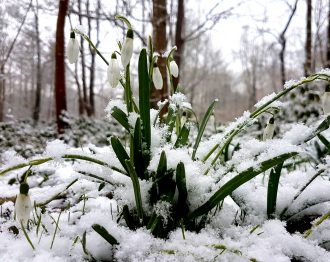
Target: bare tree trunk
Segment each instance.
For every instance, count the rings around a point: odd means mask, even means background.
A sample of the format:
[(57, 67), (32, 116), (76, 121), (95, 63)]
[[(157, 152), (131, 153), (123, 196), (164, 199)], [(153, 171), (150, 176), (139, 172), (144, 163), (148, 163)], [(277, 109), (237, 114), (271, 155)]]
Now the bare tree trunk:
[(36, 38), (37, 58), (37, 64), (36, 81), (36, 85), (35, 102), (33, 114), (34, 125), (36, 125), (39, 120), (40, 113), (41, 95), (42, 84), (41, 63), (41, 55), (40, 38), (39, 27), (38, 8), (39, 10), (38, 0), (36, 0), (35, 21)]
[[(161, 54), (165, 52), (167, 48), (167, 42), (166, 27), (167, 15), (166, 0), (153, 0), (153, 16), (152, 20), (153, 32), (153, 43), (155, 51)], [(163, 77), (163, 88), (160, 90), (155, 89), (155, 87), (152, 87), (151, 94), (151, 105), (154, 109), (156, 106), (158, 101), (168, 98), (167, 74), (166, 65), (166, 58), (159, 57), (158, 62), (158, 66)]]
[(24, 24), (28, 13), (30, 9), (32, 4), (32, 0), (30, 0), (29, 4), (22, 21), (18, 29), (14, 39), (11, 44), (9, 48), (2, 61), (0, 61), (0, 122), (4, 120), (4, 112), (5, 96), (6, 92), (5, 91), (5, 66), (15, 45), (15, 44)]
[[(88, 102), (87, 92), (86, 75), (85, 55), (84, 48), (84, 40), (81, 36), (80, 47), (81, 45), (80, 51), (81, 49), (81, 58), (82, 82), (83, 100), (83, 104), (84, 112), (88, 114), (89, 103)], [(78, 9), (79, 14), (78, 16), (79, 22), (82, 26), (82, 15), (81, 4), (81, 0), (78, 0)]]
[[(184, 20), (184, 0), (178, 0), (177, 20), (176, 23), (175, 43), (177, 50), (174, 55), (174, 58), (178, 66), (180, 72), (181, 64), (184, 48), (184, 40), (182, 34), (183, 34)], [(173, 79), (174, 90), (175, 88), (175, 91), (177, 87), (180, 79), (180, 73), (179, 76), (178, 77)]]
[(326, 65), (324, 65), (328, 68), (330, 68), (330, 0), (328, 2), (328, 17), (327, 34), (327, 42), (326, 59)]
[(305, 76), (307, 76), (311, 74), (312, 66), (312, 0), (306, 0), (307, 6), (306, 26), (306, 34), (305, 51), (305, 55), (304, 72)]
[[(95, 70), (95, 58), (96, 54), (95, 50), (90, 47), (91, 57), (90, 75), (89, 90), (89, 105), (88, 116), (91, 116), (95, 114), (94, 90)], [(89, 10), (89, 0), (87, 0), (86, 7), (87, 16), (88, 22), (88, 35), (91, 39), (91, 30), (92, 30), (90, 13)], [(100, 1), (97, 2), (96, 15), (96, 21), (97, 27), (96, 29), (97, 33), (97, 45), (99, 41), (99, 17)]]
[(291, 9), (291, 13), (284, 28), (279, 37), (279, 40), (278, 40), (281, 46), (281, 49), (279, 54), (280, 62), (280, 69), (282, 86), (285, 84), (286, 80), (285, 58), (286, 44), (286, 39), (285, 35), (288, 28), (296, 11), (297, 7), (298, 0), (296, 0), (292, 8)]
[(64, 133), (66, 127), (66, 123), (62, 120), (61, 116), (62, 112), (67, 110), (66, 98), (65, 75), (65, 64), (64, 57), (65, 59), (64, 37), (65, 19), (68, 7), (69, 0), (59, 0), (59, 8), (57, 22), (56, 32), (55, 55), (55, 91), (56, 109), (56, 113), (57, 129), (59, 134)]

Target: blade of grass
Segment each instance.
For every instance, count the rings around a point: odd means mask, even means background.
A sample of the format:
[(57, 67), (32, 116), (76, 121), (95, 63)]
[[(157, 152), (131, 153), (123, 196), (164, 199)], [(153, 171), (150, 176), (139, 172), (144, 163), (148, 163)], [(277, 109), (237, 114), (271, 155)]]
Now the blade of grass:
[(184, 125), (181, 130), (174, 145), (174, 149), (175, 148), (181, 147), (186, 145), (188, 140), (190, 129), (185, 126), (187, 125)]
[(114, 151), (116, 155), (122, 166), (123, 166), (127, 173), (128, 173), (128, 171), (127, 167), (125, 163), (125, 160), (129, 160), (129, 156), (126, 151), (122, 144), (121, 143), (118, 138), (113, 136), (112, 138), (111, 136), (111, 144)]
[(271, 170), (269, 177), (267, 195), (267, 215), (269, 219), (274, 218), (274, 216), (276, 209), (276, 205), (278, 189), (279, 180), (280, 178), (281, 172), (283, 165), (284, 162), (282, 162), (274, 168), (272, 169)]
[(119, 243), (104, 227), (98, 224), (93, 224), (92, 227), (94, 231), (95, 231), (104, 239), (111, 245), (118, 245)]
[(127, 159), (125, 162), (127, 169), (132, 181), (133, 185), (134, 192), (136, 204), (136, 206), (139, 218), (142, 220), (143, 220), (144, 214), (142, 204), (141, 191), (138, 177), (135, 170), (133, 165), (132, 165), (131, 161)]
[(123, 127), (129, 132), (130, 132), (130, 127), (129, 125), (127, 116), (124, 111), (123, 111), (117, 107), (114, 107), (111, 114), (122, 126)]
[(286, 153), (278, 156), (271, 159), (266, 160), (258, 164), (257, 166), (248, 168), (248, 169), (240, 173), (236, 176), (223, 185), (220, 189), (213, 194), (208, 201), (188, 215), (187, 220), (191, 220), (207, 213), (211, 210), (227, 196), (240, 186), (253, 178), (259, 174), (271, 168), (298, 154), (298, 153), (294, 152)]
[(210, 105), (205, 114), (199, 128), (198, 134), (196, 140), (196, 141), (193, 147), (192, 160), (195, 160), (196, 153), (200, 142), (202, 137), (205, 130), (205, 128), (210, 117), (213, 112), (215, 105), (218, 100), (214, 100)]
[(140, 53), (138, 64), (138, 69), (139, 91), (139, 104), (140, 114), (142, 122), (142, 133), (147, 145), (148, 151), (150, 148), (151, 140), (151, 136), (150, 113), (150, 83), (148, 69), (147, 58), (147, 54), (146, 49), (142, 49)]

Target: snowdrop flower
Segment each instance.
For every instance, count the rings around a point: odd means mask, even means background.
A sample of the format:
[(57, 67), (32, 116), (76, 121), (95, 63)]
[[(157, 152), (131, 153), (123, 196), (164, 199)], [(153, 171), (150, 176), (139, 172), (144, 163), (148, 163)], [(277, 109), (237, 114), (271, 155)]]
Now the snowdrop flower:
[(108, 67), (107, 74), (108, 81), (113, 89), (114, 88), (118, 85), (118, 84), (121, 77), (120, 73), (120, 69), (115, 52), (114, 52), (111, 57), (111, 59)]
[(183, 111), (181, 118), (181, 129), (187, 121), (187, 112), (185, 111)]
[(16, 220), (24, 225), (26, 225), (30, 217), (30, 214), (32, 210), (32, 207), (31, 200), (28, 194), (29, 189), (29, 185), (25, 182), (20, 185), (20, 193), (17, 195), (15, 204), (15, 208)]
[(328, 85), (327, 85), (324, 93), (322, 97), (322, 105), (324, 113), (326, 114), (330, 113), (330, 86)]
[(272, 139), (274, 135), (275, 127), (274, 121), (274, 117), (271, 117), (269, 120), (267, 125), (264, 130), (263, 135), (263, 141), (270, 139)]
[(76, 63), (79, 55), (79, 47), (80, 49), (79, 43), (75, 37), (75, 33), (73, 32), (70, 33), (70, 38), (68, 43), (66, 51), (67, 57), (69, 61), (70, 64), (72, 64)]
[(128, 29), (126, 36), (126, 38), (121, 50), (121, 61), (124, 68), (128, 65), (132, 56), (133, 50), (133, 31), (132, 29)]
[(176, 64), (175, 60), (172, 60), (170, 63), (170, 71), (173, 77), (177, 78), (179, 73), (179, 71), (177, 63)]
[(155, 88), (159, 90), (162, 89), (163, 85), (163, 79), (161, 73), (157, 64), (158, 63), (154, 63), (153, 70), (153, 76), (152, 76), (154, 87), (155, 85)]

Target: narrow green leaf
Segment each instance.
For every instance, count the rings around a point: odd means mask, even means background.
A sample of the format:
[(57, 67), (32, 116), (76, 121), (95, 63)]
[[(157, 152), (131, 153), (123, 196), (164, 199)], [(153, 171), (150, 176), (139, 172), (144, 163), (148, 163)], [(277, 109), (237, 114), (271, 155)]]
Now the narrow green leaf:
[(128, 118), (125, 112), (118, 108), (119, 107), (114, 107), (111, 114), (122, 126), (123, 127), (129, 132), (130, 132), (130, 127), (128, 122)]
[(214, 100), (210, 105), (204, 116), (199, 129), (195, 144), (194, 143), (193, 149), (192, 160), (195, 160), (196, 152), (202, 137), (205, 130), (205, 128), (210, 117), (213, 112), (215, 105), (217, 101), (218, 100)]
[(188, 193), (186, 185), (185, 168), (184, 164), (181, 162), (177, 165), (176, 174), (176, 185), (179, 193), (178, 200), (177, 208), (178, 216), (182, 218), (187, 216), (189, 209), (187, 203), (187, 199)]
[(98, 234), (106, 240), (109, 244), (113, 245), (117, 245), (120, 243), (110, 234), (109, 234), (107, 230), (102, 226), (98, 224), (93, 224), (92, 227)]
[(175, 148), (181, 147), (186, 145), (188, 140), (190, 129), (185, 126), (187, 125), (184, 125), (181, 130), (174, 145), (174, 149)]
[(134, 222), (134, 218), (132, 216), (129, 211), (129, 209), (127, 205), (124, 205), (122, 213), (123, 216), (127, 226), (128, 226), (129, 229), (134, 230), (136, 229), (136, 226)]
[(87, 255), (89, 254), (86, 247), (86, 231), (84, 231), (82, 238), (81, 244), (82, 243), (83, 252)]
[(140, 118), (137, 118), (134, 131), (133, 146), (133, 156), (134, 164), (136, 171), (137, 174), (140, 179), (144, 179), (144, 169), (145, 171), (144, 164), (144, 160), (142, 152), (142, 142), (141, 123)]
[(142, 201), (139, 180), (133, 165), (132, 164), (130, 160), (125, 160), (126, 165), (127, 169), (132, 181), (133, 185), (134, 192), (136, 204), (137, 212), (140, 219), (143, 219), (144, 216), (143, 213)]
[(211, 210), (227, 196), (240, 186), (253, 178), (259, 174), (277, 165), (294, 156), (299, 153), (293, 152), (289, 152), (291, 153), (286, 153), (273, 158), (262, 162), (255, 167), (251, 167), (244, 171), (240, 173), (236, 176), (223, 185), (219, 190), (214, 193), (206, 203), (199, 207), (195, 210), (188, 216), (187, 220), (190, 220), (205, 214)]
[(148, 70), (147, 57), (147, 53), (145, 48), (141, 50), (139, 58), (138, 67), (139, 90), (139, 102), (140, 114), (142, 122), (142, 133), (144, 138), (147, 145), (147, 148), (150, 149), (151, 139), (151, 135), (150, 112), (150, 83)]
[(176, 116), (173, 109), (170, 107), (169, 106), (167, 117), (165, 121), (166, 125), (168, 126), (168, 130), (166, 138), (167, 143), (168, 142), (170, 142), (172, 133), (175, 125), (176, 117)]
[(118, 138), (113, 136), (112, 138), (111, 136), (111, 144), (115, 154), (122, 165), (126, 171), (127, 172), (128, 172), (127, 167), (124, 161), (129, 159), (129, 155), (127, 153), (125, 149), (121, 143)]
[(330, 124), (330, 115), (328, 116), (321, 122), (313, 133), (308, 137), (303, 141), (306, 142), (310, 140), (322, 132), (328, 129)]
[(279, 180), (280, 178), (281, 172), (283, 165), (284, 162), (282, 162), (274, 168), (272, 169), (271, 170), (269, 177), (267, 195), (267, 215), (269, 219), (274, 218), (274, 216), (276, 209), (276, 205), (278, 189)]
[(164, 175), (167, 170), (167, 160), (165, 151), (162, 151), (159, 162), (157, 169), (157, 176), (158, 178)]
[(319, 133), (318, 135), (317, 135), (320, 140), (324, 145), (327, 149), (329, 153), (330, 151), (330, 143), (323, 135)]

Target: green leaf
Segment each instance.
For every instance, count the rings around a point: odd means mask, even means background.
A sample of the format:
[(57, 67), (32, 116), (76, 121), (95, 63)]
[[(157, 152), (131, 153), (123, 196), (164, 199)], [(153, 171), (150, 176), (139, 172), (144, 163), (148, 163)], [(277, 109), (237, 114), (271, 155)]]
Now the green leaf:
[(125, 163), (125, 160), (129, 160), (129, 157), (125, 149), (117, 137), (111, 137), (111, 144), (114, 151), (117, 157), (121, 164), (128, 173), (127, 167)]
[(329, 153), (330, 151), (330, 142), (321, 134), (319, 134), (317, 135), (320, 140), (324, 145), (327, 149)]
[(119, 107), (114, 107), (111, 114), (122, 126), (123, 127), (129, 132), (130, 132), (130, 127), (128, 122), (128, 118), (125, 112), (118, 108)]
[(113, 245), (117, 245), (120, 243), (110, 234), (109, 234), (107, 230), (102, 226), (98, 224), (93, 224), (92, 227), (98, 234), (106, 240), (109, 244)]
[(274, 168), (272, 169), (271, 170), (269, 177), (267, 195), (267, 215), (269, 219), (270, 219), (274, 218), (274, 214), (276, 210), (276, 205), (278, 189), (279, 180), (280, 178), (281, 172), (283, 165), (284, 162), (282, 162)]
[(177, 210), (179, 217), (186, 217), (187, 213), (188, 215), (189, 209), (187, 203), (187, 199), (188, 193), (186, 185), (185, 168), (184, 164), (181, 162), (177, 165), (176, 174), (176, 185), (179, 193), (178, 200)]
[(137, 118), (134, 131), (133, 146), (133, 157), (135, 169), (137, 174), (139, 178), (144, 179), (144, 170), (145, 170), (143, 154), (142, 153), (142, 142), (141, 123), (140, 118)]
[(204, 132), (208, 121), (210, 117), (213, 112), (215, 105), (217, 101), (218, 100), (214, 100), (210, 105), (204, 116), (199, 129), (195, 144), (194, 143), (193, 149), (192, 160), (195, 160), (196, 152)]
[(187, 128), (186, 125), (184, 125), (181, 130), (174, 145), (174, 149), (175, 148), (181, 147), (186, 145), (188, 140), (190, 129)]
[(330, 124), (330, 115), (328, 116), (323, 120), (312, 134), (303, 141), (306, 142), (310, 140), (322, 132), (328, 129)]
[(141, 192), (140, 187), (139, 180), (133, 165), (132, 164), (130, 160), (125, 160), (126, 165), (127, 169), (132, 181), (133, 185), (134, 192), (136, 205), (138, 215), (140, 219), (143, 219), (144, 215), (142, 204)]
[(188, 215), (187, 220), (190, 220), (205, 214), (211, 210), (218, 204), (227, 196), (233, 192), (236, 189), (259, 174), (273, 167), (298, 154), (299, 153), (293, 152), (289, 152), (291, 153), (286, 153), (278, 156), (271, 159), (266, 160), (258, 164), (257, 166), (248, 168), (248, 169), (240, 173), (236, 176), (223, 185), (220, 189), (213, 194), (208, 201)]
[(167, 160), (165, 151), (162, 151), (159, 162), (157, 169), (157, 177), (161, 177), (161, 176), (165, 175), (165, 173), (167, 170)]
[(136, 225), (135, 224), (134, 219), (131, 214), (130, 215), (129, 209), (127, 205), (124, 205), (122, 212), (122, 214), (126, 223), (126, 225), (127, 225), (129, 229), (134, 230), (136, 229)]
[(147, 53), (145, 48), (141, 50), (138, 63), (138, 69), (139, 91), (139, 102), (140, 114), (142, 122), (142, 128), (143, 126), (142, 133), (144, 138), (147, 145), (148, 150), (150, 149), (151, 139), (151, 135), (150, 112), (150, 83), (148, 70), (147, 57)]
[(168, 127), (168, 133), (167, 131), (166, 141), (169, 142), (170, 142), (171, 139), (171, 135), (173, 131), (175, 125), (176, 117), (174, 110), (170, 107), (169, 106), (168, 111), (167, 117), (165, 122)]

